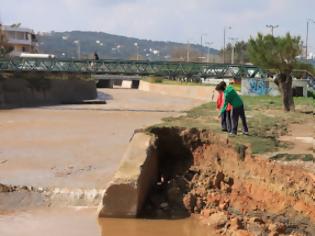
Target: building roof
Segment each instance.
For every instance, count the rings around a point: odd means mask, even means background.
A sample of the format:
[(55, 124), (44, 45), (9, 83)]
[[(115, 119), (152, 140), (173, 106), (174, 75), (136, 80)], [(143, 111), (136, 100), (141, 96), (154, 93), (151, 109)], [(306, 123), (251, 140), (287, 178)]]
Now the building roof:
[(24, 32), (34, 34), (34, 31), (33, 30), (29, 28), (15, 27), (4, 25), (3, 27), (4, 31), (11, 32)]

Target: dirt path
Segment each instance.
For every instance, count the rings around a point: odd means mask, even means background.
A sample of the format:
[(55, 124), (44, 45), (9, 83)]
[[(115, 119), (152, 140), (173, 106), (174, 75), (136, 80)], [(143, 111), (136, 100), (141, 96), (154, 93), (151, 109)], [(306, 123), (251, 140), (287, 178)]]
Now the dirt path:
[(293, 124), (289, 126), (289, 132), (287, 135), (283, 136), (280, 137), (280, 141), (289, 142), (290, 144), (288, 149), (282, 150), (290, 154), (314, 154), (315, 148), (315, 119), (313, 122), (309, 121), (305, 123), (299, 124)]

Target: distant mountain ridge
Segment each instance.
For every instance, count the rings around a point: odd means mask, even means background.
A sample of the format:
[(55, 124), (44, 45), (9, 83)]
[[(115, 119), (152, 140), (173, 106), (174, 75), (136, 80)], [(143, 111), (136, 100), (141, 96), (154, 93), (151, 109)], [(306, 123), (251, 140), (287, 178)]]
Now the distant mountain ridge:
[[(100, 58), (109, 59), (136, 59), (137, 55), (139, 59), (148, 60), (186, 60), (186, 51), (188, 51), (188, 45), (180, 43), (172, 42), (155, 41), (122, 36), (115, 35), (101, 32), (77, 31), (71, 31), (69, 32), (58, 32), (42, 33), (38, 36), (39, 42), (39, 51), (42, 53), (48, 53), (56, 55), (59, 58), (76, 58), (78, 55), (79, 46), (80, 48), (80, 53), (82, 58), (92, 58), (96, 51)], [(193, 44), (189, 46), (189, 49), (190, 54), (199, 54), (204, 56), (208, 53), (208, 48), (200, 45)], [(182, 51), (179, 58), (172, 58), (172, 53), (176, 50), (180, 50)], [(218, 54), (219, 51), (211, 48), (209, 51), (212, 54)]]

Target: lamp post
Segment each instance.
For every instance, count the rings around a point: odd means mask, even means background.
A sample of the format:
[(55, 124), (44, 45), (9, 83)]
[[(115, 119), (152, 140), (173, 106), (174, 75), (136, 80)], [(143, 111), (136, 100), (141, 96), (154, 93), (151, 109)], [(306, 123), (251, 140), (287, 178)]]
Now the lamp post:
[(306, 44), (305, 48), (306, 46), (305, 58), (307, 61), (308, 57), (308, 46), (309, 32), (309, 24), (311, 23), (315, 23), (315, 21), (312, 19), (307, 19), (307, 24), (306, 39)]
[(74, 43), (75, 44), (77, 45), (77, 53), (78, 59), (81, 59), (81, 48), (80, 41), (79, 40), (75, 40)]
[(137, 50), (136, 59), (138, 62), (139, 58), (139, 46), (137, 42), (135, 42), (134, 45), (135, 46)]
[(278, 25), (266, 25), (266, 27), (271, 29), (271, 33), (273, 37), (274, 35), (274, 29), (278, 28), (280, 26)]
[(207, 35), (208, 34), (205, 33), (201, 34), (200, 40), (201, 50), (201, 54), (200, 59), (201, 57), (201, 61), (202, 63), (203, 53), (203, 37), (206, 37)]
[(235, 45), (238, 39), (238, 38), (231, 37), (228, 39), (232, 42), (232, 46), (231, 59), (231, 64), (234, 64), (235, 54)]
[(208, 47), (207, 59), (207, 63), (210, 63), (210, 48), (213, 43), (214, 42), (206, 42), (206, 44)]
[(190, 60), (190, 42), (188, 39), (187, 43), (186, 56), (186, 61), (189, 62)]
[(223, 63), (225, 63), (225, 55), (226, 51), (225, 53), (226, 49), (226, 32), (227, 30), (231, 30), (233, 28), (230, 26), (226, 27), (224, 27), (224, 40), (223, 55)]

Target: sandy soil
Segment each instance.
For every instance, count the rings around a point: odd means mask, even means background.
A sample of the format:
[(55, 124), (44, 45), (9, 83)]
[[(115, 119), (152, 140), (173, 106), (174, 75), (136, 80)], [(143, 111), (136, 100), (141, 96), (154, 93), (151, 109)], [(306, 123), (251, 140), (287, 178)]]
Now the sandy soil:
[(127, 144), (134, 130), (160, 121), (162, 117), (177, 115), (186, 110), (201, 103), (199, 100), (184, 99), (132, 90), (105, 90), (99, 90), (101, 96), (107, 100), (108, 105), (78, 105), (45, 107), (25, 109), (7, 110), (0, 111), (0, 178), (2, 183), (6, 184), (56, 187), (101, 188), (105, 186), (117, 167)]

